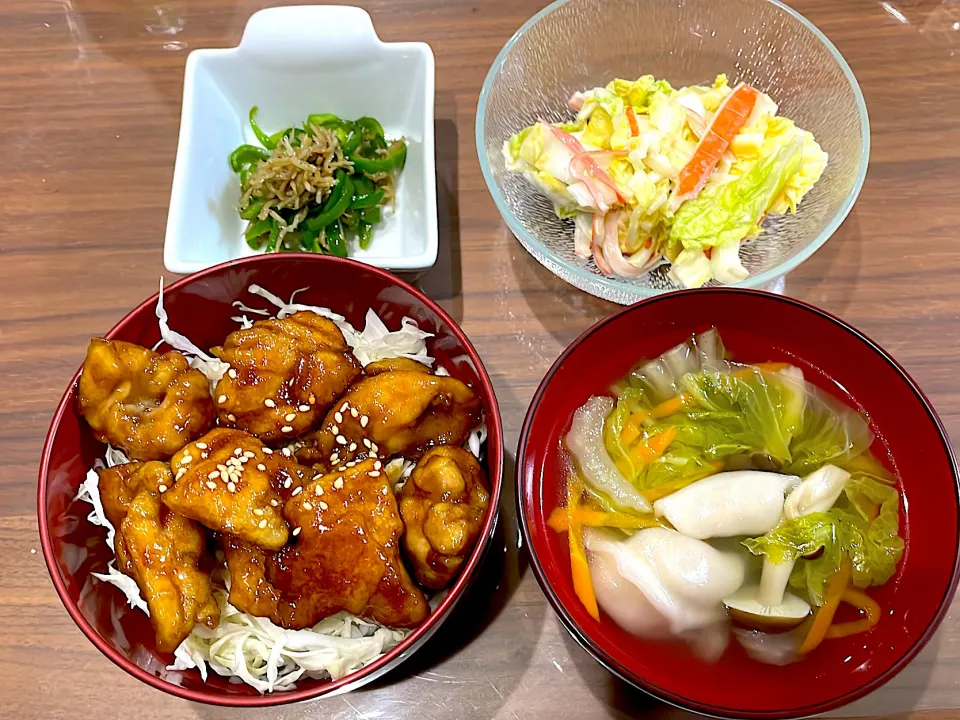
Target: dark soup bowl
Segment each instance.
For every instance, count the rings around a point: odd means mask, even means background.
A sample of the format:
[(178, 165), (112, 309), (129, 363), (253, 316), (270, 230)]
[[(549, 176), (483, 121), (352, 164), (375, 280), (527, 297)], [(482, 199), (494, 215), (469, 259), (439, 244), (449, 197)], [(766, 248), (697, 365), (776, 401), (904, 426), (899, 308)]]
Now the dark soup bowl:
[[(628, 683), (668, 703), (702, 714), (727, 718), (795, 718), (831, 710), (875, 690), (905, 667), (931, 637), (948, 610), (958, 579), (958, 468), (944, 429), (931, 404), (905, 370), (874, 342), (842, 321), (802, 302), (758, 291), (719, 288), (679, 292), (642, 301), (602, 321), (581, 335), (557, 360), (537, 390), (523, 425), (517, 459), (517, 492), (521, 525), (541, 587), (570, 634), (610, 671)], [(868, 590), (881, 609), (879, 622), (866, 632), (826, 641), (797, 662), (780, 667), (750, 658), (740, 643), (731, 640), (719, 658), (709, 662), (695, 654), (688, 643), (643, 639), (624, 631), (601, 609), (596, 620), (574, 592), (568, 534), (548, 520), (556, 508), (566, 506), (569, 459), (561, 441), (570, 429), (574, 411), (594, 395), (610, 395), (612, 385), (625, 377), (640, 360), (652, 358), (715, 326), (732, 361), (748, 363), (787, 362), (802, 369), (805, 379), (862, 414), (876, 437), (870, 449), (895, 477), (900, 496), (900, 533), (906, 545), (894, 575), (885, 584)], [(836, 619), (856, 617), (853, 608), (842, 604)]]
[[(397, 667), (436, 632), (477, 578), (494, 531), (502, 483), (503, 455), (501, 421), (493, 387), (476, 350), (451, 317), (421, 292), (387, 272), (347, 259), (301, 254), (255, 256), (219, 265), (180, 280), (164, 289), (164, 303), (170, 326), (204, 349), (221, 344), (225, 337), (240, 326), (232, 319), (241, 313), (233, 301), (276, 310), (246, 290), (255, 284), (286, 300), (296, 291), (297, 303), (326, 307), (342, 315), (357, 328), (362, 328), (368, 308), (376, 312), (390, 330), (399, 330), (403, 317), (409, 317), (433, 336), (426, 340), (427, 350), (449, 373), (471, 387), (480, 401), (488, 434), (481, 461), (489, 482), (490, 500), (476, 544), (451, 587), (435, 597), (430, 616), (384, 655), (338, 680), (302, 679), (293, 690), (261, 695), (254, 688), (211, 673), (205, 682), (196, 670), (170, 671), (173, 655), (157, 651), (153, 628), (144, 613), (128, 607), (120, 590), (92, 578), (90, 573), (103, 573), (113, 556), (105, 541), (105, 530), (86, 521), (91, 506), (77, 500), (78, 489), (88, 470), (105, 452), (77, 410), (77, 372), (60, 401), (47, 436), (39, 471), (38, 517), (44, 559), (61, 600), (78, 627), (100, 651), (127, 672), (151, 686), (188, 700), (230, 706), (278, 705), (354, 689)], [(105, 337), (152, 347), (160, 341), (155, 294), (126, 315)]]

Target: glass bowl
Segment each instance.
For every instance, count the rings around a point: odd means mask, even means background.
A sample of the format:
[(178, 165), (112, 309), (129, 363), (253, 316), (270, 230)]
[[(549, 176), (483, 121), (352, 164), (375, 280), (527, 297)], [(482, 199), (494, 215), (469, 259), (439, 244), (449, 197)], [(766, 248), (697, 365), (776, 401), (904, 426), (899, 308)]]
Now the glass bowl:
[(742, 80), (769, 94), (780, 105), (780, 113), (813, 133), (829, 157), (828, 168), (794, 215), (771, 217), (764, 224), (765, 233), (742, 247), (741, 258), (750, 275), (738, 287), (764, 288), (811, 256), (836, 231), (855, 201), (864, 180), (869, 158), (869, 123), (863, 96), (850, 68), (830, 41), (805, 18), (777, 0), (557, 0), (526, 22), (499, 52), (484, 82), (477, 109), (476, 142), (483, 175), (502, 217), (521, 243), (541, 264), (569, 283), (596, 296), (624, 304), (676, 289), (663, 265), (642, 277), (630, 279), (605, 275), (593, 263), (574, 256), (572, 221), (557, 219), (550, 202), (521, 175), (507, 172), (502, 155), (503, 140), (540, 118), (550, 122), (571, 119), (566, 103), (572, 92), (604, 85), (615, 77), (634, 79), (647, 73), (668, 80), (674, 87), (711, 82), (718, 73), (726, 73), (732, 84)]

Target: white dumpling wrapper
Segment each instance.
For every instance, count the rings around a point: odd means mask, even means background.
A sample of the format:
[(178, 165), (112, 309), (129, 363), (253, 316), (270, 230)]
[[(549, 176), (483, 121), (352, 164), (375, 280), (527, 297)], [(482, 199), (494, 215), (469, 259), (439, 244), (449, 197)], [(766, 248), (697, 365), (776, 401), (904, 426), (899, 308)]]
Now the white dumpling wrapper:
[(648, 528), (624, 539), (605, 530), (587, 529), (584, 536), (595, 592), (599, 606), (622, 628), (641, 637), (658, 638), (713, 626), (724, 621), (723, 598), (739, 589), (745, 579), (745, 559), (737, 554), (719, 551), (706, 543), (665, 528)]
[(664, 517), (680, 532), (693, 538), (704, 539), (745, 535), (754, 536), (765, 534), (778, 525), (781, 519), (786, 494), (800, 483), (800, 477), (757, 471), (734, 471), (719, 473), (698, 481), (655, 502), (654, 511), (658, 517)]

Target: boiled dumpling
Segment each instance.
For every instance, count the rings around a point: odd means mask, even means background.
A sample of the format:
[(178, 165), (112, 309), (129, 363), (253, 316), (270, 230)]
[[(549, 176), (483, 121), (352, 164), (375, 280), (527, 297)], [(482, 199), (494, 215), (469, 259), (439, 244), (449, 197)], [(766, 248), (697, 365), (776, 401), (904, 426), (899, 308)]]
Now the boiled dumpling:
[(693, 538), (703, 539), (744, 535), (762, 535), (775, 527), (781, 521), (785, 495), (800, 483), (800, 479), (795, 476), (756, 471), (736, 471), (719, 473), (696, 482), (653, 503), (657, 517), (664, 517), (680, 532)]
[(621, 627), (638, 636), (655, 638), (686, 633), (692, 630), (714, 626), (724, 621), (725, 613), (721, 600), (739, 589), (745, 578), (745, 561), (742, 556), (717, 550), (706, 543), (665, 528), (642, 529), (627, 539), (606, 530), (586, 529), (584, 537), (589, 556), (591, 576), (599, 606)]

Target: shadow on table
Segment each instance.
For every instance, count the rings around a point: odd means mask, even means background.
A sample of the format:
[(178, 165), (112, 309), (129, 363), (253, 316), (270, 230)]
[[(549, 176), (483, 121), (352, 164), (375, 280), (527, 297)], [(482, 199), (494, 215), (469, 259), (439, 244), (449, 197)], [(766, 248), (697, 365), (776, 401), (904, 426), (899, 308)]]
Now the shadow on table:
[(786, 277), (785, 295), (809, 302), (841, 317), (849, 306), (860, 277), (863, 242), (858, 215), (855, 209), (825, 245), (800, 266)]
[(461, 249), (460, 238), (460, 217), (458, 197), (458, 132), (454, 120), (440, 117), (435, 124), (437, 209), (438, 217), (438, 256), (435, 266), (413, 279), (400, 274), (405, 279), (413, 283), (427, 295), (441, 304), (459, 324), (463, 317)]
[(542, 325), (562, 346), (566, 346), (590, 325), (618, 311), (621, 306), (593, 296), (574, 287), (556, 276), (533, 258), (504, 226), (502, 230), (506, 241), (510, 245), (511, 263), (516, 283), (527, 305)]

